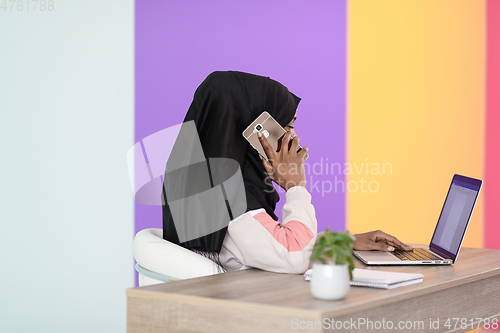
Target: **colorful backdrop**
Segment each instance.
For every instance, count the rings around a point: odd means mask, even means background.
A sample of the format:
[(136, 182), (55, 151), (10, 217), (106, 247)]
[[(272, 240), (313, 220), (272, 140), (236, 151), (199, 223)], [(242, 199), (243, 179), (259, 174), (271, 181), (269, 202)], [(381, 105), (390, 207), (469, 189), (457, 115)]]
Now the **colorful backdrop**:
[[(346, 156), (346, 84), (346, 1), (260, 1), (237, 2), (230, 0), (212, 2), (194, 1), (147, 1), (137, 0), (136, 5), (136, 93), (135, 136), (138, 141), (160, 130), (182, 122), (193, 97), (194, 91), (207, 75), (216, 70), (235, 70), (268, 76), (284, 84), (302, 100), (299, 106), (296, 129), (302, 144), (311, 147), (309, 163), (311, 171), (308, 177), (317, 211), (322, 228), (329, 224), (336, 229), (343, 229), (345, 225), (345, 194), (340, 188), (345, 179), (344, 173), (336, 174), (333, 178), (323, 170), (326, 163), (335, 163), (344, 166)], [(161, 206), (147, 206), (136, 203), (135, 208), (136, 231), (150, 227), (162, 228)], [(337, 192), (330, 186), (335, 177), (339, 183)], [(277, 210), (281, 211), (284, 195)]]
[[(500, 67), (494, 59), (500, 59), (498, 18), (500, 5), (494, 1), (445, 0), (307, 1), (197, 2), (136, 0), (136, 86), (135, 137), (138, 141), (162, 129), (182, 122), (196, 88), (210, 72), (217, 70), (238, 70), (268, 76), (281, 82), (303, 99), (299, 107), (296, 130), (303, 144), (310, 147), (310, 158), (307, 163), (308, 187), (312, 193), (320, 230), (330, 226), (335, 230), (349, 229), (353, 233), (381, 229), (407, 242), (426, 243), (430, 239), (451, 180), (455, 173), (483, 179), (484, 185), (464, 242), (464, 246), (500, 248), (497, 203), (499, 199), (500, 178), (495, 171), (499, 169), (500, 120), (499, 111)], [(135, 204), (136, 231), (151, 227), (162, 228), (161, 207)]]
[(0, 246), (6, 268), (0, 279), (0, 332), (68, 332), (118, 332), (126, 330), (126, 297), (124, 290), (134, 285), (133, 236), (140, 229), (162, 226), (160, 207), (134, 204), (128, 176), (127, 152), (136, 142), (182, 120), (197, 86), (211, 71), (232, 69), (267, 75), (285, 84), (302, 99), (296, 128), (303, 144), (310, 147), (308, 183), (318, 215), (319, 227), (358, 232), (381, 228), (407, 241), (422, 242), (428, 241), (452, 175), (456, 172), (482, 178), (486, 182), (464, 244), (500, 249), (500, 172), (500, 62), (500, 0), (291, 0), (255, 1), (148, 0), (76, 0), (55, 2), (51, 10), (6, 1), (8, 6), (0, 6), (0, 80), (0, 140), (3, 144), (0, 168), (0, 206), (3, 236)]
[(381, 187), (376, 193), (348, 192), (347, 197), (347, 226), (354, 232), (361, 232), (375, 227), (391, 233), (406, 241), (422, 243), (429, 241), (438, 218), (451, 177), (456, 173), (483, 179), (484, 184), (464, 242), (464, 246), (500, 248), (498, 220), (499, 214), (495, 206), (499, 199), (499, 179), (497, 172), (499, 165), (499, 97), (498, 41), (499, 37), (499, 4), (494, 1), (349, 1), (348, 55), (347, 161), (353, 164), (371, 163), (375, 166), (387, 163), (386, 173), (354, 173), (348, 176), (349, 181), (359, 181), (363, 177), (377, 181)]

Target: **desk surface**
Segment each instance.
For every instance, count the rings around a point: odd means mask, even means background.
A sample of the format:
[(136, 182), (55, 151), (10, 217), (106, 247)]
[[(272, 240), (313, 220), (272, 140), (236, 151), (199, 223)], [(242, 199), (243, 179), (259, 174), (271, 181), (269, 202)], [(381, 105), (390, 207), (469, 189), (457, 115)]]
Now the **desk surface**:
[[(239, 332), (276, 332), (295, 331), (292, 320), (304, 327), (312, 321), (321, 321), (326, 318), (348, 319), (363, 316), (373, 321), (384, 318), (398, 320), (423, 320), (428, 330), (429, 321), (438, 318), (465, 318), (472, 324), (482, 325), (475, 318), (500, 318), (500, 250), (463, 248), (456, 263), (448, 266), (412, 266), (368, 267), (356, 260), (356, 267), (360, 268), (401, 272), (418, 272), (424, 275), (423, 283), (389, 290), (353, 287), (346, 298), (340, 301), (323, 301), (312, 298), (309, 285), (301, 275), (278, 274), (253, 269), (127, 290), (128, 302), (128, 332), (154, 332), (167, 330), (171, 332), (194, 332), (199, 331), (218, 332), (223, 326), (225, 331), (232, 327)], [(443, 327), (431, 331), (469, 331), (472, 327), (455, 330)], [(324, 326), (307, 332), (319, 332), (328, 331)], [(406, 307), (411, 314), (402, 314)]]

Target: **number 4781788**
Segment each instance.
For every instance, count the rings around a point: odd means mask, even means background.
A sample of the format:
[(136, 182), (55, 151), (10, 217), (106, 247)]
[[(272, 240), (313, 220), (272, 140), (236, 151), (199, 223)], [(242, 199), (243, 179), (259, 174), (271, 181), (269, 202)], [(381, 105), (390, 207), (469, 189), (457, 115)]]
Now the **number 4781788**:
[(45, 1), (47, 0), (4, 0), (0, 6), (0, 10), (7, 11), (54, 11), (54, 0)]

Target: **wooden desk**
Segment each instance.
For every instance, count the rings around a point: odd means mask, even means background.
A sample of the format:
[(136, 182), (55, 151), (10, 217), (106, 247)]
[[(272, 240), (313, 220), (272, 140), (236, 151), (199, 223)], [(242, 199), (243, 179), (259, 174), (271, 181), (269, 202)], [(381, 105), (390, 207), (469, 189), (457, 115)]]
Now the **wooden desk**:
[[(127, 290), (127, 325), (129, 333), (140, 332), (257, 332), (261, 333), (306, 331), (311, 332), (386, 332), (391, 330), (376, 326), (392, 323), (395, 330), (402, 320), (405, 326), (410, 325), (413, 329), (403, 328), (399, 332), (466, 332), (472, 329), (470, 320), (474, 318), (474, 330), (478, 327), (476, 318), (500, 319), (500, 250), (462, 248), (456, 264), (448, 266), (384, 267), (374, 267), (370, 269), (404, 272), (419, 272), (425, 275), (423, 283), (390, 290), (354, 287), (343, 301), (323, 301), (312, 298), (308, 284), (301, 275), (276, 274), (255, 269), (233, 272), (211, 276)], [(453, 318), (466, 318), (468, 326), (462, 330)], [(337, 320), (349, 329), (328, 329), (328, 325), (338, 325)], [(430, 329), (430, 321), (436, 322), (439, 318), (439, 328)], [(344, 322), (352, 319), (355, 324), (355, 328)], [(356, 265), (360, 268), (368, 268), (358, 261)], [(425, 325), (423, 329), (415, 329), (421, 322)], [(372, 322), (373, 329), (368, 329), (368, 320)], [(444, 326), (449, 317), (451, 327)], [(359, 325), (363, 318), (367, 321), (363, 326)], [(323, 325), (325, 319), (328, 324)]]

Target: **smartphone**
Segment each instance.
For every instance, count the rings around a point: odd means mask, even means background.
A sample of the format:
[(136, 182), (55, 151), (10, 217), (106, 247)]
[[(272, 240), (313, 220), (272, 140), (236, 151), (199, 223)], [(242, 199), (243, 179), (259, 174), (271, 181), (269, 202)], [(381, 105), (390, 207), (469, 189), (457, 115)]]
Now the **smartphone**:
[[(265, 136), (267, 140), (275, 151), (277, 151), (280, 145), (280, 141), (286, 132), (286, 130), (266, 111), (265, 111), (255, 119), (242, 133), (245, 138), (259, 153), (262, 156), (267, 160), (269, 160), (257, 136), (257, 132), (261, 132)], [(303, 148), (299, 146), (298, 150), (299, 151)], [(306, 159), (309, 157), (306, 155)]]

